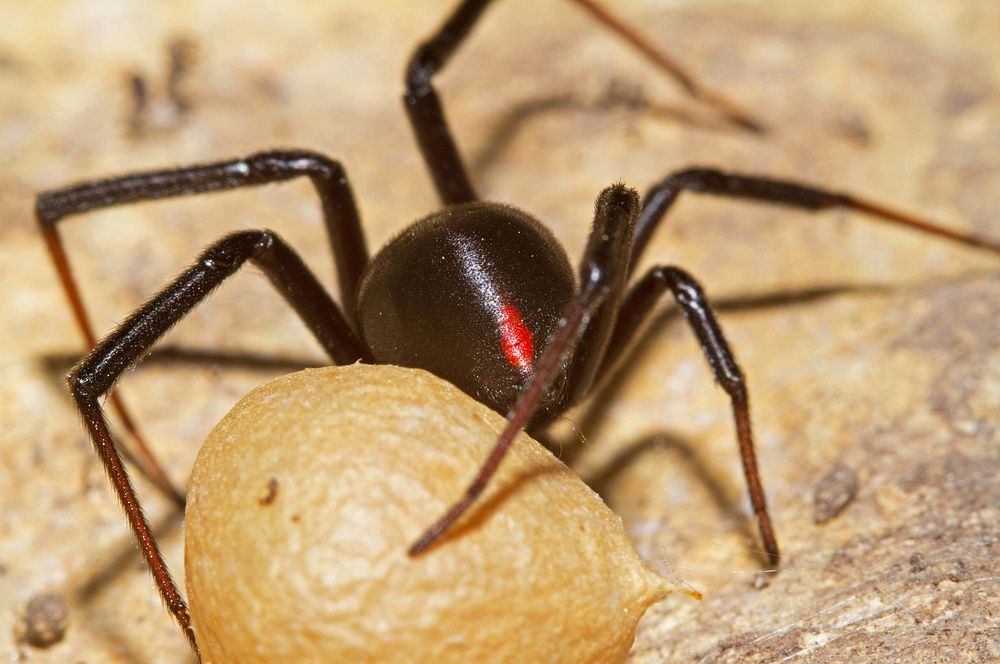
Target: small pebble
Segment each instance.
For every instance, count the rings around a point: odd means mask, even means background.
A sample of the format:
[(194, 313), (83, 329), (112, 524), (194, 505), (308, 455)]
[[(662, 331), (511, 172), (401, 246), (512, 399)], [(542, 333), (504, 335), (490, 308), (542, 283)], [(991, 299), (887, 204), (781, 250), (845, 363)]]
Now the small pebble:
[(63, 639), (68, 625), (69, 608), (65, 601), (60, 595), (52, 593), (44, 593), (35, 596), (28, 601), (22, 621), (18, 629), (18, 641), (25, 643), (37, 648), (47, 648), (57, 643)]
[(813, 519), (816, 524), (825, 522), (840, 514), (855, 497), (858, 486), (857, 476), (853, 470), (845, 466), (837, 464), (821, 478), (815, 488), (814, 497), (814, 508)]
[(957, 560), (948, 573), (948, 579), (953, 582), (960, 582), (970, 580), (971, 575), (963, 560)]

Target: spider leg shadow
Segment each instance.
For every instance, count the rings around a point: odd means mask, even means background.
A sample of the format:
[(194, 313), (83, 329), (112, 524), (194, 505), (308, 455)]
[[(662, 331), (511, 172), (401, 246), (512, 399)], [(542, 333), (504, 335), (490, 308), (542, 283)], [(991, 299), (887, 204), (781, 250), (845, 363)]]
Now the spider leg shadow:
[[(669, 306), (658, 312), (639, 334), (607, 376), (604, 382), (587, 401), (574, 419), (573, 433), (558, 435), (549, 429), (531, 434), (571, 467), (586, 445), (586, 439), (577, 432), (597, 431), (609, 416), (609, 409), (616, 401), (616, 394), (624, 384), (626, 375), (638, 370), (653, 371), (642, 363), (650, 344), (663, 335), (667, 326), (679, 322), (680, 310), (675, 306)], [(617, 476), (655, 450), (673, 451), (690, 468), (689, 477), (694, 477), (712, 496), (718, 510), (730, 520), (748, 542), (754, 542), (753, 521), (744, 517), (739, 501), (735, 502), (729, 497), (738, 494), (730, 489), (729, 484), (738, 480), (737, 474), (723, 477), (706, 465), (692, 444), (671, 433), (661, 431), (647, 435), (628, 445), (603, 468), (584, 478), (595, 492), (605, 498)], [(746, 312), (806, 305), (845, 295), (860, 294), (879, 294), (941, 285), (943, 281), (956, 282), (996, 273), (992, 271), (970, 270), (945, 278), (917, 279), (903, 283), (881, 284), (834, 284), (744, 296), (719, 297), (712, 300), (716, 312)], [(758, 379), (751, 375), (751, 397), (753, 386)], [(720, 400), (720, 408), (726, 407)]]
[(482, 145), (469, 156), (469, 170), (477, 181), (486, 181), (493, 168), (501, 162), (505, 154), (520, 133), (543, 116), (565, 114), (572, 112), (591, 113), (604, 113), (620, 109), (642, 114), (660, 121), (676, 123), (686, 127), (714, 131), (740, 131), (732, 125), (707, 113), (694, 112), (679, 106), (654, 103), (649, 100), (640, 86), (611, 79), (603, 95), (593, 99), (586, 99), (570, 93), (534, 97), (515, 104), (498, 117)]
[[(654, 315), (652, 319), (638, 335), (592, 397), (586, 403), (577, 420), (576, 429), (583, 431), (595, 431), (608, 417), (608, 410), (615, 401), (615, 396), (623, 386), (625, 377), (642, 367), (642, 359), (651, 343), (663, 335), (667, 326), (680, 321), (681, 311), (675, 306), (669, 306)], [(760, 311), (765, 309), (807, 304), (850, 293), (875, 293), (887, 291), (890, 287), (879, 285), (833, 285), (773, 292), (756, 295), (715, 298), (711, 301), (716, 312)], [(582, 437), (576, 436), (571, 440), (556, 440), (552, 435), (543, 439), (550, 450), (561, 450), (560, 458), (570, 466), (582, 449)]]
[[(742, 540), (751, 543), (755, 541), (755, 527), (752, 519), (743, 517), (738, 505), (732, 503), (730, 496), (733, 492), (727, 489), (727, 478), (721, 476), (703, 462), (691, 444), (675, 434), (667, 432), (658, 432), (643, 437), (628, 445), (615, 457), (594, 475), (587, 479), (587, 484), (607, 502), (609, 493), (616, 478), (635, 463), (641, 463), (644, 456), (660, 451), (670, 452), (686, 466), (685, 476), (696, 478), (697, 483), (706, 488), (712, 498), (718, 512), (726, 516), (733, 528), (738, 530)], [(664, 477), (664, 485), (669, 484), (669, 478)]]
[[(189, 348), (165, 345), (155, 349), (136, 366), (137, 372), (151, 365), (188, 365), (251, 370), (255, 371), (287, 373), (307, 368), (324, 367), (326, 363), (308, 358), (286, 358), (241, 351), (235, 352)], [(69, 353), (49, 353), (39, 357), (39, 361), (46, 373), (62, 388), (66, 372), (82, 358), (79, 354)]]
[[(734, 502), (731, 496), (736, 495), (730, 485), (738, 481), (738, 475), (724, 476), (714, 471), (698, 453), (693, 444), (672, 433), (660, 431), (649, 434), (628, 445), (604, 467), (585, 479), (594, 491), (605, 499), (615, 479), (633, 464), (642, 462), (643, 457), (656, 450), (667, 450), (679, 455), (681, 460), (689, 469), (687, 476), (695, 478), (711, 495), (719, 512), (732, 522), (746, 541), (753, 542), (755, 537), (752, 519), (744, 518), (740, 502)], [(675, 305), (658, 312), (631, 345), (600, 387), (579, 414), (574, 431), (597, 431), (609, 416), (608, 412), (624, 382), (625, 376), (640, 369), (642, 360), (649, 345), (664, 334), (666, 326), (678, 322), (681, 312)], [(725, 297), (712, 300), (716, 311), (725, 312), (753, 311), (807, 304), (850, 293), (877, 293), (893, 289), (898, 286), (833, 284), (819, 287), (766, 293), (758, 295)], [(551, 430), (532, 434), (571, 467), (585, 447), (584, 438), (575, 432), (571, 437), (556, 436)], [(737, 458), (734, 444), (733, 461)], [(726, 405), (720, 399), (720, 409)], [(664, 483), (670, 482), (665, 476)]]
[(496, 511), (501, 508), (502, 504), (519, 490), (536, 478), (545, 475), (572, 472), (567, 470), (563, 463), (550, 462), (545, 465), (533, 467), (511, 478), (504, 480), (497, 490), (483, 499), (475, 502), (453, 527), (448, 530), (446, 534), (430, 546), (428, 550), (460, 538), (477, 529), (487, 522)]
[[(240, 351), (234, 352), (186, 348), (174, 346), (164, 346), (154, 350), (136, 366), (136, 371), (154, 365), (186, 365), (199, 366), (206, 369), (240, 369), (260, 372), (269, 376), (297, 371), (302, 369), (324, 366), (323, 362), (305, 358), (283, 358)], [(67, 373), (82, 357), (77, 353), (50, 353), (39, 356), (37, 360), (52, 389), (61, 397), (68, 393), (65, 380)], [(142, 462), (133, 451), (130, 437), (125, 435), (117, 438), (125, 443), (120, 445), (120, 450), (129, 464), (142, 468)], [(63, 399), (69, 408), (71, 404), (70, 399)]]
[[(106, 642), (110, 651), (115, 652), (122, 662), (142, 664), (146, 661), (130, 644), (132, 637), (127, 625), (100, 620), (89, 609), (114, 582), (128, 572), (145, 575), (147, 574), (140, 551), (135, 546), (130, 537), (117, 539), (111, 549), (94, 552), (91, 559), (99, 562), (89, 566), (85, 570), (74, 574), (74, 578), (83, 578), (70, 590), (71, 605), (78, 607), (79, 615), (84, 616), (84, 628), (98, 639)], [(159, 540), (176, 533), (183, 521), (183, 514), (170, 509), (152, 529)], [(195, 662), (192, 655), (187, 661)]]
[[(947, 277), (935, 277), (898, 283), (834, 284), (769, 292), (760, 294), (727, 296), (711, 299), (714, 310), (721, 313), (751, 312), (817, 303), (828, 299), (845, 295), (882, 294), (958, 282), (996, 274), (990, 270), (969, 270)], [(667, 325), (675, 324), (682, 314), (676, 305), (671, 305), (658, 312), (639, 334), (591, 397), (587, 400), (574, 428), (583, 431), (595, 431), (600, 423), (607, 420), (609, 407), (615, 402), (615, 395), (621, 389), (625, 376), (642, 368), (642, 359), (651, 344), (663, 335)], [(570, 466), (580, 450), (582, 438), (576, 435), (573, 440), (562, 441), (550, 437), (543, 439), (550, 450), (561, 450), (560, 458)], [(755, 381), (751, 375), (748, 380)]]

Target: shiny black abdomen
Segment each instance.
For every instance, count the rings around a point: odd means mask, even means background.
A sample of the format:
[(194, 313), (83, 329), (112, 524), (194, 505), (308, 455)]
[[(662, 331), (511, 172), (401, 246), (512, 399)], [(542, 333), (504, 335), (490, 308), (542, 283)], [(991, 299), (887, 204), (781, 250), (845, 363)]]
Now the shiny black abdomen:
[[(377, 362), (423, 368), (455, 384), (472, 397), (505, 414), (510, 409), (573, 295), (574, 277), (567, 256), (550, 232), (539, 221), (519, 210), (502, 204), (477, 202), (447, 208), (418, 222), (388, 243), (372, 260), (359, 287), (358, 320), (359, 330)], [(543, 401), (542, 408), (558, 406), (562, 398), (563, 375)]]

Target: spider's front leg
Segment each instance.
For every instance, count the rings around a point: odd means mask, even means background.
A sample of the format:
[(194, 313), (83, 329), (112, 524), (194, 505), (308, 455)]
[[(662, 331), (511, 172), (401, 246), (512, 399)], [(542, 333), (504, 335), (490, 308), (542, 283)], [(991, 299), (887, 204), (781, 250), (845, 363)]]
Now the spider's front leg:
[(619, 184), (605, 189), (598, 198), (593, 226), (580, 268), (578, 289), (559, 323), (559, 328), (534, 363), (533, 372), (523, 392), (507, 416), (507, 424), (499, 436), (493, 449), (462, 497), (410, 547), (409, 555), (417, 555), (439, 540), (448, 530), (475, 502), (487, 486), (517, 434), (534, 420), (541, 401), (561, 373), (566, 372), (570, 393), (574, 392), (576, 386), (592, 381), (602, 359), (603, 351), (611, 335), (615, 312), (628, 274), (628, 262), (636, 217), (639, 211), (639, 198), (635, 191)]
[(181, 626), (195, 651), (197, 647), (186, 604), (170, 575), (106, 422), (99, 398), (110, 391), (119, 377), (138, 362), (164, 334), (224, 281), (248, 261), (260, 268), (297, 313), (335, 363), (340, 365), (370, 360), (366, 347), (354, 334), (340, 310), (295, 252), (270, 230), (234, 233), (208, 247), (194, 264), (157, 295), (130, 316), (70, 372), (68, 379), (74, 399), (164, 601)]
[(603, 228), (595, 222), (580, 269), (581, 279), (590, 274), (604, 274), (608, 282), (606, 300), (591, 304), (592, 319), (581, 334), (581, 340), (569, 357), (568, 403), (582, 401), (609, 371), (620, 352), (631, 339), (643, 318), (666, 288), (670, 289), (697, 338), (715, 378), (730, 397), (742, 461), (752, 504), (769, 564), (778, 567), (780, 555), (759, 475), (750, 419), (747, 387), (742, 373), (703, 292), (695, 280), (677, 267), (660, 267), (653, 270), (626, 294), (624, 289), (630, 273), (642, 216), (646, 211), (645, 207), (635, 216), (617, 219), (618, 228)]
[(609, 371), (623, 348), (629, 343), (642, 320), (668, 287), (680, 306), (684, 316), (696, 336), (716, 380), (730, 397), (742, 462), (751, 501), (770, 566), (778, 567), (780, 555), (759, 474), (752, 431), (746, 382), (705, 295), (695, 280), (682, 270), (667, 266), (653, 269), (626, 294), (624, 288), (633, 265), (642, 217), (647, 211), (648, 204), (638, 215), (630, 218), (619, 231), (627, 240), (616, 242), (608, 242), (617, 234), (595, 223), (580, 270), (581, 276), (597, 273), (607, 275), (609, 285), (606, 300), (591, 305), (592, 321), (582, 332), (581, 339), (569, 359), (568, 403), (582, 401)]
[(567, 403), (571, 404), (587, 396), (617, 354), (623, 339), (631, 336), (642, 317), (666, 286), (672, 289), (700, 343), (717, 380), (731, 397), (738, 438), (751, 498), (769, 563), (778, 566), (779, 552), (760, 482), (751, 430), (746, 386), (741, 372), (701, 289), (687, 274), (676, 268), (659, 268), (636, 287), (627, 298), (623, 294), (629, 272), (639, 210), (637, 193), (621, 185), (616, 185), (605, 190), (598, 199), (595, 220), (580, 266), (580, 284), (557, 333), (537, 360), (532, 380), (508, 417), (508, 424), (499, 437), (494, 449), (461, 499), (420, 537), (410, 549), (411, 556), (420, 553), (437, 541), (472, 505), (485, 488), (517, 433), (532, 421), (540, 399), (563, 367), (567, 373)]
[[(60, 223), (75, 216), (100, 209), (132, 203), (229, 190), (284, 181), (297, 177), (308, 177), (315, 187), (320, 200), (340, 283), (342, 299), (348, 316), (353, 316), (358, 285), (368, 261), (368, 253), (355, 202), (342, 165), (318, 153), (298, 150), (261, 152), (246, 158), (165, 170), (151, 171), (87, 182), (41, 193), (36, 201), (36, 215), (63, 290), (88, 349), (96, 347), (97, 338), (85, 306), (59, 231)], [(142, 436), (133, 418), (116, 392), (111, 392), (110, 400), (124, 427), (135, 442), (144, 463), (138, 466), (159, 490), (183, 508), (184, 495), (172, 485)]]

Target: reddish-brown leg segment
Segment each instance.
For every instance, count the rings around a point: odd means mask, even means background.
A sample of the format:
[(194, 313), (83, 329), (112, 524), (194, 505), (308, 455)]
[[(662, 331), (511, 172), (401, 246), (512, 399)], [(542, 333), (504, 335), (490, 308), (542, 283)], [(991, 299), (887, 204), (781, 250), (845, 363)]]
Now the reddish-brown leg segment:
[(616, 362), (665, 291), (669, 290), (678, 304), (685, 319), (696, 336), (716, 380), (730, 397), (741, 459), (750, 497), (769, 565), (777, 569), (780, 559), (779, 549), (767, 506), (758, 468), (750, 418), (748, 390), (744, 376), (725, 337), (706, 296), (697, 281), (686, 272), (675, 266), (654, 267), (634, 285), (621, 303), (616, 326), (603, 360), (602, 373), (606, 373)]
[(691, 168), (671, 174), (652, 187), (643, 201), (643, 208), (637, 221), (631, 261), (633, 268), (641, 257), (652, 235), (682, 191), (732, 198), (739, 198), (815, 211), (819, 211), (838, 207), (863, 213), (883, 222), (936, 236), (967, 246), (1000, 253), (1000, 242), (970, 233), (949, 229), (929, 220), (895, 210), (885, 205), (855, 196), (797, 182), (730, 173), (708, 168)]
[(138, 362), (165, 333), (224, 281), (248, 261), (260, 268), (297, 313), (335, 363), (340, 365), (371, 360), (363, 344), (354, 334), (340, 310), (297, 255), (271, 231), (246, 231), (227, 236), (204, 251), (195, 264), (179, 276), (166, 288), (130, 316), (71, 371), (68, 380), (75, 401), (165, 603), (184, 631), (197, 653), (197, 646), (186, 605), (176, 586), (158, 549), (155, 539), (107, 425), (99, 398), (110, 391), (119, 377)]
[[(499, 436), (492, 451), (463, 495), (446, 513), (427, 529), (409, 549), (410, 555), (417, 555), (439, 540), (448, 530), (475, 502), (485, 489), (518, 433), (532, 422), (538, 413), (539, 403), (566, 362), (572, 381), (575, 365), (593, 363), (601, 359), (585, 353), (577, 355), (582, 337), (593, 340), (599, 348), (607, 342), (590, 336), (589, 329), (598, 329), (602, 335), (610, 335), (612, 327), (601, 320), (600, 311), (612, 311), (617, 308), (617, 301), (627, 273), (627, 259), (630, 249), (635, 219), (639, 209), (638, 194), (622, 185), (615, 185), (604, 190), (598, 198), (593, 228), (581, 262), (577, 292), (560, 323), (560, 327), (539, 357), (528, 385), (508, 416), (507, 424)], [(585, 369), (577, 373), (589, 374), (590, 370)]]

